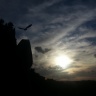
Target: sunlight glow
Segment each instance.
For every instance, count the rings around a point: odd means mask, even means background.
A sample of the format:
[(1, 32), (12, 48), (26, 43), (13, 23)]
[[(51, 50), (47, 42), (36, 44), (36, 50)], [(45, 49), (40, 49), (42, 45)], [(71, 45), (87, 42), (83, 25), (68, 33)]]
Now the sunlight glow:
[(61, 56), (57, 56), (55, 59), (56, 66), (57, 65), (58, 65), (63, 68), (66, 68), (74, 61), (66, 55), (59, 55)]

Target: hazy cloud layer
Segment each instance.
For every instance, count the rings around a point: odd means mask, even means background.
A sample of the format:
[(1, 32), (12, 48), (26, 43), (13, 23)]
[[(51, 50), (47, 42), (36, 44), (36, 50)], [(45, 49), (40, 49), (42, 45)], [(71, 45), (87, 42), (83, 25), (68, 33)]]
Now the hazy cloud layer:
[[(36, 69), (36, 73), (37, 72), (46, 77), (55, 79), (56, 80), (73, 80), (92, 79), (96, 80), (96, 75), (95, 77), (96, 71), (93, 69), (96, 68), (96, 17), (96, 1), (94, 0), (83, 0), (85, 1), (79, 0), (31, 0), (25, 1), (27, 0), (9, 0), (7, 3), (7, 0), (0, 0), (0, 16), (7, 21), (11, 21), (14, 23), (16, 30), (16, 34), (17, 42), (24, 38), (30, 40), (32, 48), (34, 61), (34, 65), (32, 67)], [(54, 58), (59, 55), (57, 54), (64, 54), (70, 57), (74, 62), (66, 69), (64, 69), (54, 63)], [(33, 25), (30, 29), (25, 32), (21, 30), (18, 29), (18, 25), (22, 27), (27, 25), (29, 24), (32, 23)], [(47, 54), (42, 54), (42, 53), (46, 53)], [(37, 48), (35, 47), (40, 46)], [(48, 50), (51, 49), (50, 51)]]

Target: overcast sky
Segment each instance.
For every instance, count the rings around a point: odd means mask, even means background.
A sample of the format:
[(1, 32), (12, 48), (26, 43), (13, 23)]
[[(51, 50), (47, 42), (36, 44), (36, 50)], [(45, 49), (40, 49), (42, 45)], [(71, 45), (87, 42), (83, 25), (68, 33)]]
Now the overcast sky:
[[(22, 39), (29, 39), (31, 44), (33, 56), (33, 59), (34, 63), (32, 67), (36, 69), (34, 70), (41, 75), (47, 77), (45, 78), (50, 78), (56, 80), (96, 80), (96, 0), (0, 0), (0, 18), (2, 18), (7, 22), (11, 21), (14, 25), (16, 32), (17, 44)], [(55, 58), (59, 56), (60, 55), (64, 55), (70, 58), (72, 61), (68, 67), (64, 68), (58, 65), (54, 61)], [(31, 27), (26, 31), (24, 31), (17, 28), (20, 27), (24, 27), (31, 23), (34, 25)]]

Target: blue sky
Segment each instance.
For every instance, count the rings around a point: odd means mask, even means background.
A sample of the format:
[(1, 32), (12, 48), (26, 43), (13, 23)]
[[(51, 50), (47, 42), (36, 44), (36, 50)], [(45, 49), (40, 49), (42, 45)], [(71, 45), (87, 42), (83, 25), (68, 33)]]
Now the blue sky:
[[(96, 51), (96, 1), (94, 0), (0, 0), (0, 18), (2, 18), (7, 22), (12, 21), (16, 30), (16, 34), (17, 42), (20, 42), (21, 39), (29, 39), (31, 44), (33, 55), (34, 63), (32, 67), (36, 69), (34, 70), (41, 75), (47, 77), (45, 78), (50, 78), (56, 80), (73, 80), (71, 81), (78, 80), (96, 80), (96, 55), (95, 57)], [(54, 59), (59, 56), (57, 55), (65, 55), (71, 58), (73, 62), (71, 62), (69, 66), (67, 68), (63, 68), (60, 66), (55, 64)], [(34, 25), (26, 31), (18, 30), (18, 26), (22, 27), (26, 26), (31, 23)]]

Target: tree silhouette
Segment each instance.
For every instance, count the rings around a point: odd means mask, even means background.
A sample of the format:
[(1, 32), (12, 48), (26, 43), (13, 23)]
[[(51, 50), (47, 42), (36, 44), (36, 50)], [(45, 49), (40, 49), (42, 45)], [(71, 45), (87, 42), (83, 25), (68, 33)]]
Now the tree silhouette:
[(28, 73), (31, 67), (33, 62), (32, 57), (31, 48), (29, 40), (22, 40), (17, 46), (15, 35), (15, 29), (12, 23), (11, 22), (7, 23), (6, 22), (5, 24), (3, 19), (0, 19), (0, 58), (1, 56), (0, 64), (2, 65), (1, 68), (1, 79), (3, 83), (4, 90), (11, 94), (12, 92), (17, 93), (28, 94), (30, 91), (30, 83), (28, 77), (29, 79), (28, 74), (30, 73)]

